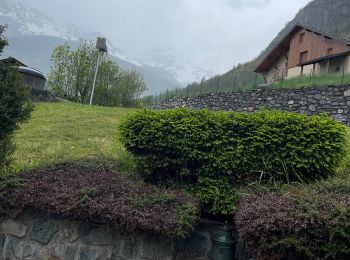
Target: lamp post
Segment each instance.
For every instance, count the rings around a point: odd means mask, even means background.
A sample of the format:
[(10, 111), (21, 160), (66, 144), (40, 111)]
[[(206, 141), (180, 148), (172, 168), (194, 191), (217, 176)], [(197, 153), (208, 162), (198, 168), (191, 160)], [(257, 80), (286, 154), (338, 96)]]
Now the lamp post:
[[(98, 37), (96, 43), (96, 49), (101, 53), (107, 53), (108, 51), (106, 42), (106, 38), (102, 38)], [(90, 97), (90, 101), (89, 103), (91, 107), (92, 103), (95, 88), (98, 72), (99, 67), (100, 63), (100, 55), (98, 55), (94, 79), (91, 93)]]

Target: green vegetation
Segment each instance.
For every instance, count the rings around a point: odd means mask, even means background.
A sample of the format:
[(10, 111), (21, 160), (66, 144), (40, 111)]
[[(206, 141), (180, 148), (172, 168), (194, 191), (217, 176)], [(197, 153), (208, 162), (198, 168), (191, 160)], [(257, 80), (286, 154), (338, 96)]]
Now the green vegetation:
[(37, 104), (32, 114), (31, 120), (27, 123), (22, 125), (16, 134), (14, 140), (17, 146), (17, 149), (14, 154), (14, 160), (12, 166), (14, 170), (20, 170), (24, 168), (30, 168), (67, 161), (84, 160), (88, 162), (97, 161), (114, 165), (123, 171), (127, 172), (131, 172), (133, 167), (133, 161), (131, 156), (127, 153), (118, 139), (118, 125), (123, 118), (132, 111), (132, 109), (112, 108), (92, 106), (92, 107), (69, 102), (63, 102), (61, 103), (41, 103)]
[[(28, 119), (33, 108), (30, 99), (29, 90), (23, 81), (18, 71), (9, 64), (2, 62), (0, 65), (0, 134), (0, 172), (8, 165), (10, 157), (14, 150), (12, 139), (13, 133), (19, 126), (19, 124), (24, 122)], [(3, 38), (5, 27), (0, 25), (0, 54), (2, 53), (3, 49), (7, 44), (7, 40)]]
[(261, 75), (253, 72), (256, 65), (255, 61), (251, 63), (239, 64), (231, 70), (226, 73), (225, 74), (208, 79), (203, 78), (200, 82), (196, 82), (189, 84), (186, 88), (176, 89), (167, 90), (156, 95), (152, 96), (147, 96), (142, 99), (142, 102), (147, 105), (162, 102), (173, 98), (188, 97), (193, 97), (205, 94), (220, 92), (237, 92), (243, 90), (248, 90), (255, 89), (257, 85), (263, 83), (263, 78)]
[(119, 106), (128, 107), (136, 106), (138, 99), (146, 87), (141, 74), (135, 71), (127, 71), (123, 70), (105, 54), (101, 54), (94, 46), (93, 42), (82, 42), (76, 50), (71, 50), (67, 43), (57, 47), (53, 52), (51, 60), (52, 64), (50, 73), (48, 79), (48, 83), (55, 95), (72, 101), (86, 104), (89, 103), (96, 67), (98, 59), (100, 63), (93, 100), (93, 104), (105, 106), (110, 106), (115, 107)]
[(323, 75), (307, 76), (297, 77), (277, 82), (272, 85), (271, 88), (289, 88), (287, 89), (306, 87), (316, 87), (332, 85), (337, 85), (350, 84), (350, 75), (345, 73), (344, 78), (342, 74), (321, 74)]
[(274, 111), (264, 111), (248, 114), (244, 113), (224, 112), (194, 111), (182, 109), (163, 111), (141, 111), (128, 117), (121, 125), (121, 138), (127, 149), (137, 157), (139, 166), (145, 179), (155, 183), (166, 184), (173, 183), (184, 185), (207, 205), (211, 213), (218, 214), (231, 214), (235, 208), (236, 203), (235, 188), (254, 182), (287, 183), (313, 180), (328, 177), (335, 173), (345, 154), (345, 144), (346, 130), (345, 126), (326, 116), (308, 116), (300, 114)]
[[(229, 78), (233, 76), (232, 71), (222, 76), (218, 81), (217, 77), (212, 79), (211, 82), (217, 80), (218, 85), (214, 87), (212, 85), (208, 80), (203, 80), (199, 83), (194, 83), (183, 89), (171, 90), (161, 93), (156, 96), (148, 96), (143, 98), (143, 104), (152, 104), (162, 102), (174, 98), (187, 97), (193, 97), (205, 94), (219, 92), (228, 92), (230, 93), (245, 90), (256, 90), (258, 84), (262, 83), (259, 75), (256, 77), (257, 81), (251, 81), (254, 79), (247, 80), (247, 85), (241, 85), (244, 83), (237, 83), (233, 83), (229, 80), (225, 81), (230, 83), (225, 84), (219, 80), (225, 79), (225, 75)], [(332, 74), (327, 74), (308, 76), (301, 76), (276, 82), (269, 87), (273, 89), (288, 89), (308, 87), (326, 87), (330, 85), (339, 85), (350, 84), (350, 74), (345, 74), (343, 77), (342, 73), (334, 73)]]

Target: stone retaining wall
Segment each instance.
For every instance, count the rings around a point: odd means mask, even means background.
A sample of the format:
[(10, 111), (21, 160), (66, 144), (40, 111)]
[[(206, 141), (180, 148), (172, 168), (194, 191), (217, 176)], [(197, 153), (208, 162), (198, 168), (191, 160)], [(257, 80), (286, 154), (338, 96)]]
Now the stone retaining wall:
[(0, 259), (22, 259), (45, 260), (116, 260), (143, 259), (148, 260), (187, 259), (210, 259), (211, 244), (210, 235), (213, 224), (203, 222), (197, 229), (190, 238), (180, 241), (172, 241), (162, 238), (145, 234), (125, 234), (112, 230), (106, 226), (95, 226), (91, 224), (83, 222), (57, 218), (47, 217), (27, 211), (11, 217), (2, 217), (0, 220)]
[(198, 109), (227, 110), (253, 112), (265, 107), (273, 109), (283, 110), (311, 115), (326, 112), (337, 119), (348, 124), (350, 123), (349, 106), (350, 108), (350, 86), (330, 86), (326, 87), (289, 89), (265, 89), (250, 91), (245, 91), (233, 93), (226, 93), (208, 94), (196, 97), (173, 99), (158, 105), (151, 106), (152, 109), (165, 109), (187, 107), (185, 108)]

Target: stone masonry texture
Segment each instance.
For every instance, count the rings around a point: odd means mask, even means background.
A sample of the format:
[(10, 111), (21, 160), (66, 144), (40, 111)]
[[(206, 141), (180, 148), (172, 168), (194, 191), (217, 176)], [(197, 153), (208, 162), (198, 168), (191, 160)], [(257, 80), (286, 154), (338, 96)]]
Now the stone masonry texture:
[(210, 259), (211, 243), (210, 234), (212, 229), (211, 225), (202, 223), (188, 239), (176, 241), (166, 239), (148, 234), (127, 234), (111, 229), (107, 226), (97, 226), (87, 222), (77, 221), (61, 218), (51, 217), (29, 211), (18, 213), (13, 216), (6, 216), (0, 217), (0, 260), (14, 259), (51, 260), (154, 260), (173, 260), (188, 259), (205, 260)]
[(293, 89), (262, 89), (250, 91), (244, 91), (232, 93), (214, 93), (193, 97), (186, 97), (174, 99), (149, 107), (155, 109), (189, 108), (192, 109), (208, 109), (216, 111), (221, 110), (248, 112), (252, 112), (260, 110), (264, 108), (287, 111), (311, 115), (315, 114), (326, 113), (338, 120), (348, 124), (350, 123), (350, 85), (345, 86), (312, 87)]

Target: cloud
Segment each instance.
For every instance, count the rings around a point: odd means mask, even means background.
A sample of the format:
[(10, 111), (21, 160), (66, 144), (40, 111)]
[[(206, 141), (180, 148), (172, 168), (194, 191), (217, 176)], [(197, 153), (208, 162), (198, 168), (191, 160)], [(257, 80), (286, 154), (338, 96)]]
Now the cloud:
[(100, 31), (110, 39), (127, 54), (142, 59), (154, 56), (171, 55), (181, 62), (189, 62), (201, 67), (212, 68), (218, 72), (224, 72), (237, 63), (247, 61), (258, 55), (283, 27), (309, 0), (295, 0), (291, 1), (271, 0), (55, 0), (21, 0), (45, 12), (61, 23), (72, 23), (91, 31)]

